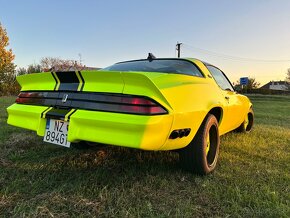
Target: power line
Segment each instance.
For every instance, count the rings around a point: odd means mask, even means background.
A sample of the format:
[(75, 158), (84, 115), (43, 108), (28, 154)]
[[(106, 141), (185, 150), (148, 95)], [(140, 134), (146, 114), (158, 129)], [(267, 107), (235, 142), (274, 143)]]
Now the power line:
[(199, 51), (199, 52), (208, 54), (214, 56), (230, 60), (237, 61), (257, 62), (268, 62), (272, 63), (283, 62), (290, 62), (290, 58), (289, 60), (272, 60), (258, 59), (248, 58), (236, 56), (229, 55), (216, 52), (205, 49), (204, 49), (189, 45), (190, 44), (183, 43), (183, 48), (187, 49), (185, 50), (195, 51)]

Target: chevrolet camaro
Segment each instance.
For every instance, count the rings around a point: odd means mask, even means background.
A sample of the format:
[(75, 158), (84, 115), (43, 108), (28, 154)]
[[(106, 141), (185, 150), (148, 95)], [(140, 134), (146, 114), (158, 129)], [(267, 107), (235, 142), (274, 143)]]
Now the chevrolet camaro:
[(70, 147), (70, 143), (85, 142), (93, 142), (149, 150), (173, 150), (178, 151), (180, 164), (184, 169), (199, 174), (208, 174), (216, 168), (218, 158), (220, 142), (220, 136), (231, 131), (242, 132), (248, 132), (252, 129), (254, 118), (252, 104), (246, 96), (236, 93), (233, 87), (226, 76), (219, 68), (197, 59), (169, 58), (157, 58), (149, 54), (147, 59), (120, 62), (106, 68), (96, 71), (45, 72), (18, 76), (17, 80), (21, 87), (21, 91), (14, 104), (7, 108), (8, 114), (8, 124), (35, 131), (44, 141), (64, 146)]

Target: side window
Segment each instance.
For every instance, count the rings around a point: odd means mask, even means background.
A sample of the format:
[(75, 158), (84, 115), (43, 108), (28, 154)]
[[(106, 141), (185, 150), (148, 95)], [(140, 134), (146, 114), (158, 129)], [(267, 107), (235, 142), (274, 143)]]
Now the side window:
[(207, 66), (208, 70), (210, 71), (216, 82), (223, 90), (227, 90), (234, 91), (232, 86), (227, 78), (222, 71), (221, 72), (218, 68), (208, 65)]
[(204, 77), (203, 75), (195, 65), (186, 61), (180, 61), (176, 62), (171, 62), (175, 65), (172, 66), (173, 73), (175, 70), (175, 73), (182, 74), (191, 75), (200, 77)]

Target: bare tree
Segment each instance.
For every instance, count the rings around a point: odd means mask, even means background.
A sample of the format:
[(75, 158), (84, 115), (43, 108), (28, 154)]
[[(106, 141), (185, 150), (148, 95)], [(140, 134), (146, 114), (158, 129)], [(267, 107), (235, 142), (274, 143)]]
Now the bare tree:
[(290, 82), (290, 67), (287, 71), (286, 81), (289, 82)]
[(287, 71), (287, 72), (286, 76), (285, 81), (289, 83), (285, 85), (287, 86), (287, 87), (290, 92), (290, 67)]
[(84, 67), (79, 61), (67, 59), (63, 59), (56, 57), (45, 57), (41, 59), (40, 64), (41, 67), (43, 71), (65, 71), (76, 70), (80, 70)]

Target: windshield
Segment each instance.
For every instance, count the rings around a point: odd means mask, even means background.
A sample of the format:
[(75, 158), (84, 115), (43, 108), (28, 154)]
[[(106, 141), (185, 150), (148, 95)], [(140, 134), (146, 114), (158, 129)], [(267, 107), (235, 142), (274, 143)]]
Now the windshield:
[(202, 73), (200, 71), (192, 62), (184, 60), (166, 59), (156, 59), (151, 61), (147, 60), (141, 60), (125, 62), (118, 63), (108, 67), (102, 69), (102, 70), (113, 71), (131, 71), (152, 72), (170, 73), (177, 74), (183, 74), (196, 76), (203, 77)]

